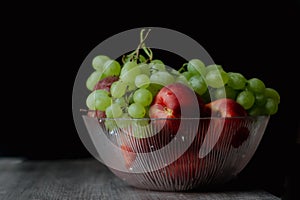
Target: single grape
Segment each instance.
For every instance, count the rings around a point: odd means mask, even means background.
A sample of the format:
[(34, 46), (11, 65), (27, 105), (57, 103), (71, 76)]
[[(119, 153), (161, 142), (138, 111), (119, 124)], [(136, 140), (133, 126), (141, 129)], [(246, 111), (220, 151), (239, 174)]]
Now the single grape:
[(112, 84), (110, 90), (111, 96), (114, 98), (119, 98), (123, 96), (126, 92), (127, 86), (123, 81), (119, 80), (120, 81), (117, 81), (113, 83)]
[(137, 75), (135, 79), (135, 83), (136, 87), (141, 88), (147, 88), (150, 84), (150, 79), (148, 75), (144, 74), (140, 74), (138, 75)]
[(115, 121), (118, 127), (120, 128), (124, 128), (129, 127), (132, 123), (132, 119), (128, 113), (123, 113), (120, 118), (121, 119), (116, 119)]
[(212, 87), (215, 88), (219, 88), (224, 86), (228, 81), (228, 75), (225, 71), (221, 70), (212, 70), (207, 73), (205, 77), (207, 85)]
[(141, 71), (139, 67), (137, 66), (136, 66), (134, 67), (122, 74), (122, 72), (120, 78), (120, 79), (127, 83), (133, 83), (134, 85), (135, 81), (136, 76), (137, 76), (141, 74)]
[(205, 82), (205, 81), (201, 75), (196, 75), (192, 76), (189, 80), (189, 83), (191, 87), (192, 87), (194, 91), (200, 95), (204, 94), (207, 90), (207, 86)]
[(275, 100), (278, 105), (280, 102), (280, 96), (279, 94), (275, 89), (271, 88), (265, 88), (264, 94), (266, 98), (271, 98)]
[(253, 92), (256, 93), (263, 93), (265, 89), (265, 84), (260, 79), (256, 78), (252, 78), (248, 80), (247, 83), (247, 87), (246, 85), (247, 89), (248, 89)]
[(151, 73), (150, 72), (150, 66), (148, 64), (144, 63), (141, 63), (137, 66), (140, 68), (141, 74), (144, 74), (150, 77)]
[(108, 119), (109, 118), (118, 118), (122, 116), (123, 112), (119, 104), (115, 103), (112, 104), (106, 108), (105, 113)]
[(155, 59), (151, 61), (151, 63), (158, 64), (164, 64), (161, 60), (157, 59)]
[(236, 101), (244, 107), (244, 109), (248, 110), (249, 109), (252, 107), (255, 101), (255, 98), (252, 92), (247, 90), (245, 90), (241, 92), (237, 95)]
[(275, 99), (271, 98), (267, 98), (265, 106), (265, 110), (268, 115), (272, 115), (276, 113), (278, 110), (278, 105)]
[(113, 119), (108, 119), (110, 118), (106, 119), (104, 123), (105, 125), (105, 127), (108, 131), (112, 131), (118, 127), (116, 121)]
[(118, 76), (120, 75), (121, 67), (119, 63), (115, 60), (109, 60), (105, 62), (103, 69), (103, 75), (104, 77), (113, 76)]
[(124, 75), (125, 74), (132, 69), (137, 66), (137, 63), (133, 61), (128, 61), (130, 62), (126, 62), (123, 66), (121, 70), (120, 76)]
[(206, 73), (207, 73), (214, 70), (224, 71), (222, 66), (220, 65), (215, 64), (211, 64), (211, 65), (206, 66)]
[(88, 78), (86, 82), (86, 87), (91, 91), (95, 90), (94, 89), (94, 87), (101, 78), (102, 74), (102, 72), (98, 71), (94, 71)]
[(94, 69), (98, 71), (103, 72), (103, 68), (106, 61), (110, 60), (111, 59), (107, 56), (103, 55), (99, 55), (95, 57), (94, 57), (92, 61), (92, 65)]
[(265, 113), (264, 107), (256, 104), (255, 104), (248, 110), (248, 114), (251, 116), (257, 116), (264, 115)]
[(149, 65), (152, 72), (162, 71), (166, 71), (166, 68), (164, 64), (162, 63), (157, 62), (155, 63), (151, 62)]
[(145, 106), (140, 105), (142, 104), (136, 103), (132, 103), (128, 108), (128, 113), (131, 117), (136, 118), (143, 118), (145, 115), (146, 111), (144, 107)]
[(153, 99), (152, 94), (149, 90), (142, 88), (139, 89), (134, 92), (133, 99), (135, 103), (139, 103), (140, 104), (143, 106), (147, 106), (151, 104), (152, 100)]
[(127, 104), (125, 98), (123, 97), (119, 98), (114, 99), (114, 103), (119, 104), (121, 108), (125, 107), (129, 104)]
[(164, 71), (160, 71), (153, 73), (150, 77), (150, 82), (153, 83), (158, 84), (164, 86), (168, 85), (174, 82), (175, 82), (175, 78), (169, 73)]
[(234, 72), (228, 72), (228, 83), (227, 81), (228, 86), (229, 86), (236, 90), (240, 90), (244, 89), (246, 84), (247, 80), (242, 74)]
[(109, 92), (108, 92), (105, 90), (95, 90), (89, 94), (86, 100), (87, 107), (92, 110), (96, 110), (96, 101), (99, 100), (104, 97), (104, 98), (109, 97)]
[(188, 63), (187, 68), (188, 72), (192, 73), (194, 75), (200, 75), (205, 76), (206, 74), (206, 69), (205, 65), (201, 60), (197, 59), (191, 59)]
[(266, 101), (266, 97), (264, 93), (255, 93), (255, 104), (259, 105), (257, 106), (261, 106), (265, 105)]
[(226, 85), (225, 87), (217, 88), (213, 90), (213, 95), (215, 99), (228, 98), (235, 100), (237, 95), (237, 90), (235, 90), (231, 87)]
[(105, 111), (107, 107), (111, 105), (111, 101), (112, 101), (111, 97), (107, 96), (103, 96), (99, 97), (98, 99), (96, 99), (95, 103), (95, 107), (96, 109), (101, 111)]
[(181, 75), (180, 75), (176, 77), (175, 82), (181, 83), (191, 88), (192, 89), (193, 89), (189, 83), (185, 76)]
[(190, 71), (186, 71), (181, 74), (188, 80), (193, 76), (193, 73), (189, 72)]

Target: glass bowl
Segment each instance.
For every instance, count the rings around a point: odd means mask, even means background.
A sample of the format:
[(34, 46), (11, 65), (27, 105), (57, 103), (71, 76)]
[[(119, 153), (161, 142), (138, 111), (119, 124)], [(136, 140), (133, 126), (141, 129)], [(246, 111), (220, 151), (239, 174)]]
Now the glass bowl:
[(90, 137), (98, 154), (96, 157), (103, 163), (118, 177), (130, 185), (138, 188), (154, 190), (171, 191), (184, 191), (202, 187), (208, 187), (225, 183), (236, 177), (247, 164), (254, 154), (259, 144), (264, 133), (269, 120), (269, 116), (245, 117), (232, 117), (228, 118), (218, 117), (196, 118), (164, 119), (109, 119), (107, 118), (99, 119), (84, 114), (83, 118)]

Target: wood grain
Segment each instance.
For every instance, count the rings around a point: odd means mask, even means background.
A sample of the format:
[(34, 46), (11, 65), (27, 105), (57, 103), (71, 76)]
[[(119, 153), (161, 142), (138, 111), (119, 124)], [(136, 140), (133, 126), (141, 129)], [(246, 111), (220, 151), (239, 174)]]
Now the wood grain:
[(68, 160), (28, 161), (24, 161), (16, 159), (0, 159), (0, 200), (90, 200), (109, 200), (120, 199), (124, 200), (157, 199), (195, 200), (193, 199), (214, 200), (279, 200), (279, 198), (262, 190), (230, 190), (207, 192), (164, 192), (143, 190), (134, 188), (129, 186), (111, 173), (106, 167), (96, 160), (92, 159)]

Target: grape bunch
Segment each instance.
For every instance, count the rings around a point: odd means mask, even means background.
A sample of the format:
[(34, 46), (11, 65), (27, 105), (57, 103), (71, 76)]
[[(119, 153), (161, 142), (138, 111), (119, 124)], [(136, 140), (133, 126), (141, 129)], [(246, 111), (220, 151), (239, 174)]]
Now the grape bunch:
[(234, 100), (244, 107), (250, 116), (271, 115), (277, 113), (280, 100), (280, 95), (276, 90), (270, 87), (267, 87), (263, 81), (257, 78), (252, 78), (248, 79), (238, 72), (226, 72), (222, 66), (214, 64), (206, 66), (200, 59), (191, 59), (188, 63), (184, 64), (182, 68), (179, 69), (195, 92), (202, 96), (207, 103), (211, 101), (223, 98), (229, 98)]
[[(228, 72), (220, 65), (215, 64), (205, 65), (199, 58), (192, 59), (182, 65), (179, 71), (166, 66), (162, 60), (154, 59), (152, 50), (146, 47), (144, 41), (147, 36), (143, 36), (141, 31), (141, 42), (137, 49), (129, 54), (123, 56), (122, 62), (105, 55), (98, 55), (94, 57), (91, 64), (94, 70), (87, 79), (86, 84), (87, 89), (91, 91), (86, 100), (86, 104), (89, 110), (94, 112), (98, 118), (102, 117), (111, 118), (149, 118), (149, 109), (156, 95), (163, 87), (173, 83), (181, 83), (187, 86), (200, 96), (207, 103), (223, 98), (233, 99), (243, 107), (250, 116), (269, 115), (273, 115), (277, 113), (280, 100), (279, 93), (274, 89), (266, 86), (264, 82), (257, 78), (246, 78), (241, 73), (235, 72)], [(140, 50), (143, 50), (143, 55)]]
[[(179, 81), (177, 82), (183, 81), (184, 76), (177, 71), (169, 68), (160, 60), (152, 60), (149, 62), (139, 62), (130, 60), (121, 65), (117, 60), (110, 59), (108, 56), (102, 55), (98, 55), (93, 59), (92, 64), (95, 71), (88, 77), (86, 84), (87, 87), (91, 92), (87, 98), (86, 102), (87, 106), (90, 110), (96, 110), (104, 112), (107, 118), (145, 118), (149, 117), (148, 112), (153, 99), (159, 90), (164, 86)], [(185, 84), (188, 84), (186, 80)]]

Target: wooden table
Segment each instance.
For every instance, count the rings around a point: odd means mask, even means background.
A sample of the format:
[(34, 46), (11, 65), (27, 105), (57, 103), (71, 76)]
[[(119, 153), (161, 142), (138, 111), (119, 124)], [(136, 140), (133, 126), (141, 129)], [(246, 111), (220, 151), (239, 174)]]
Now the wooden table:
[(103, 165), (95, 159), (61, 160), (31, 161), (12, 158), (0, 158), (0, 199), (3, 200), (55, 200), (81, 200), (106, 199), (110, 200), (119, 199), (125, 200), (156, 199), (188, 199), (192, 200), (196, 199), (213, 200), (278, 200), (281, 199), (265, 191), (259, 189), (249, 190), (234, 190), (236, 189), (208, 192), (166, 192), (150, 191), (138, 189), (129, 186), (116, 177)]

